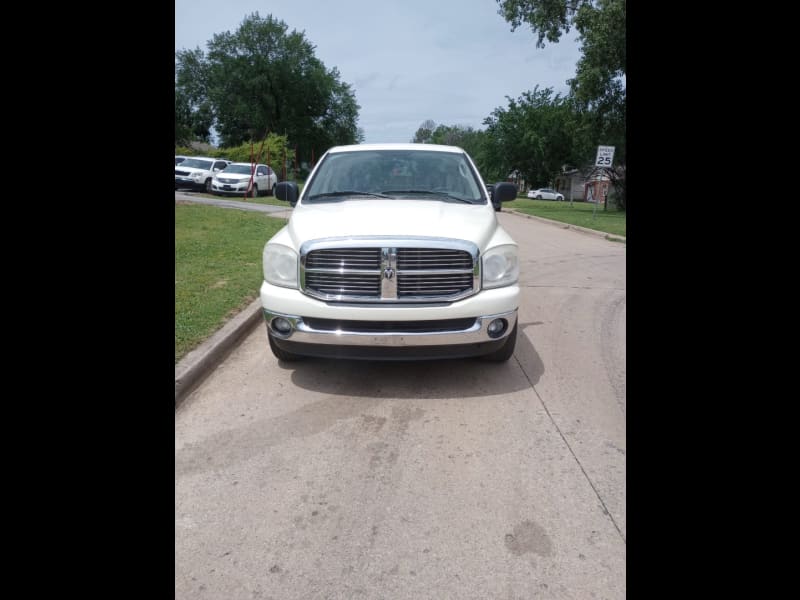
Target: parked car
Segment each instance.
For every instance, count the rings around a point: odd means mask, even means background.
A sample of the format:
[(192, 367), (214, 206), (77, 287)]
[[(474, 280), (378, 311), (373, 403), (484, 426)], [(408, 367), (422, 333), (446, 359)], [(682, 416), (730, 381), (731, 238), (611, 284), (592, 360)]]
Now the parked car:
[[(307, 356), (372, 360), (423, 360), (480, 356), (491, 361), (507, 361), (515, 349), (520, 292), (517, 244), (501, 226), (478, 171), (469, 155), (459, 147), (424, 144), (364, 144), (330, 148), (315, 166), (300, 194), (296, 182), (278, 182), (274, 194), (294, 207), (288, 223), (265, 244), (262, 258), (264, 278), (259, 292), (271, 351), (278, 360), (291, 361)], [(517, 187), (509, 182), (494, 183), (493, 198), (498, 202), (516, 199)]]
[(214, 175), (228, 166), (229, 161), (205, 157), (188, 157), (175, 167), (175, 189), (184, 188), (199, 189), (211, 193), (211, 184)]
[[(277, 175), (268, 164), (230, 163), (226, 168), (215, 175), (212, 180), (212, 193), (219, 195), (234, 194), (240, 195), (245, 194), (255, 197), (266, 194), (271, 196), (277, 181)], [(250, 183), (251, 173), (253, 177), (253, 190), (250, 189)]]
[(564, 200), (564, 196), (552, 189), (548, 188), (539, 188), (541, 189), (531, 190), (526, 194), (528, 198), (543, 200), (553, 200), (562, 201)]
[(186, 156), (176, 155), (175, 156), (175, 165), (177, 165), (183, 161), (187, 158)]

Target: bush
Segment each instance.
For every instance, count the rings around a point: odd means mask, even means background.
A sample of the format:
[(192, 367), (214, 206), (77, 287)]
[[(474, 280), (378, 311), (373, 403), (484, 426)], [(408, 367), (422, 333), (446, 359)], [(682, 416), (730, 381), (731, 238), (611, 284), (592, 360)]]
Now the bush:
[(289, 147), (287, 137), (270, 133), (262, 145), (262, 140), (247, 142), (235, 147), (218, 148), (203, 152), (188, 147), (180, 146), (175, 146), (175, 154), (187, 156), (207, 156), (211, 158), (222, 158), (236, 162), (251, 162), (251, 157), (257, 162), (267, 163), (280, 173), (282, 161), (285, 153), (287, 162), (291, 163), (294, 159), (294, 150)]

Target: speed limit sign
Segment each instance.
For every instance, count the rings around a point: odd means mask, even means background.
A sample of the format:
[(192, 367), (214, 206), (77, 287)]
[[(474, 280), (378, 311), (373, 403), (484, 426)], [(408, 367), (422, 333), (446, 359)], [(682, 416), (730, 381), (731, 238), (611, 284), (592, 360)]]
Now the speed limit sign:
[(596, 159), (595, 166), (600, 167), (611, 167), (613, 159), (615, 148), (614, 146), (602, 146), (601, 144), (598, 148)]

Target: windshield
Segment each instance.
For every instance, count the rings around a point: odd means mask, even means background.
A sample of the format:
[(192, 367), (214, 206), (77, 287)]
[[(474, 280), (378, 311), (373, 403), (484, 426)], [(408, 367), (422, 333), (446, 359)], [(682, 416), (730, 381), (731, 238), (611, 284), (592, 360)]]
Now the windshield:
[(180, 164), (181, 167), (197, 168), (199, 169), (210, 170), (212, 165), (213, 161), (209, 160), (205, 160), (192, 158), (188, 158), (183, 161)]
[(327, 155), (305, 190), (304, 200), (309, 202), (361, 198), (413, 198), (482, 204), (486, 203), (475, 175), (466, 156), (462, 153), (418, 150), (358, 150)]
[(230, 164), (222, 171), (226, 174), (245, 174), (250, 175), (255, 169), (255, 165), (252, 166), (248, 164)]

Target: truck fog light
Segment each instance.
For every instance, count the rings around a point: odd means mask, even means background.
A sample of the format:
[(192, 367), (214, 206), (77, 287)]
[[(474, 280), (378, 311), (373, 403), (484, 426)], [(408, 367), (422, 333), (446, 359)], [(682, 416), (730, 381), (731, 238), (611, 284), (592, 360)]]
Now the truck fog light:
[(497, 338), (501, 336), (507, 328), (507, 321), (504, 319), (495, 319), (491, 321), (487, 329), (489, 337), (493, 338)]
[(276, 317), (272, 322), (272, 326), (278, 333), (286, 335), (291, 331), (292, 327), (290, 322), (286, 319), (282, 317)]

